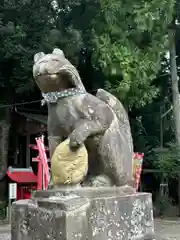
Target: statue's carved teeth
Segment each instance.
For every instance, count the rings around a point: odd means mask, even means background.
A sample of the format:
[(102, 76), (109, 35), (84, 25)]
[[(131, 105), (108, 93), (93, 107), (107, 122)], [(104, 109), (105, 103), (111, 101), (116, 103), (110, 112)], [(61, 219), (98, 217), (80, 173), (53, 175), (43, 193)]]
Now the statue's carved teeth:
[(53, 79), (57, 78), (57, 74), (53, 74), (49, 76), (52, 78)]

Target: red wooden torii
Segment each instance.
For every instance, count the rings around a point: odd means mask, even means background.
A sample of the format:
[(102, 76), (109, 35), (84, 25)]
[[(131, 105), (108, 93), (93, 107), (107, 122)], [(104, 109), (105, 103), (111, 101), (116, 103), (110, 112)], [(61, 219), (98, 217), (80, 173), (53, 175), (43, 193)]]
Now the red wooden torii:
[(37, 145), (29, 145), (30, 148), (34, 150), (38, 150), (39, 151), (39, 155), (35, 158), (32, 158), (33, 163), (34, 162), (38, 162), (38, 166), (37, 181), (37, 190), (47, 189), (48, 187), (50, 175), (49, 177), (49, 171), (48, 162), (51, 162), (47, 159), (46, 152), (50, 151), (49, 150), (47, 146), (46, 148), (44, 145), (44, 136), (40, 136), (42, 137), (36, 138), (36, 141)]
[[(34, 150), (39, 151), (39, 150), (36, 144), (29, 144), (30, 149)], [(39, 162), (39, 157), (40, 159), (39, 155), (37, 157), (33, 158), (32, 157), (32, 162)], [(46, 145), (45, 147), (45, 150), (48, 154), (49, 150), (49, 149)], [(49, 162), (50, 162), (49, 158), (48, 161)]]
[[(39, 150), (36, 144), (29, 144), (29, 147), (33, 150)], [(49, 152), (49, 148), (45, 146), (45, 150), (48, 152)]]

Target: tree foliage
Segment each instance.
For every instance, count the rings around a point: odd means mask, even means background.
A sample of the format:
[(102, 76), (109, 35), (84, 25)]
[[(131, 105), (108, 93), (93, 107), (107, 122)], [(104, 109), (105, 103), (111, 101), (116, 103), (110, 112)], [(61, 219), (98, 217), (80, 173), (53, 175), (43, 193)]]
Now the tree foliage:
[(95, 62), (99, 62), (107, 78), (107, 88), (111, 90), (118, 97), (126, 102), (129, 107), (135, 106), (137, 107), (141, 107), (150, 102), (157, 96), (159, 89), (152, 83), (160, 69), (161, 60), (167, 48), (167, 33), (168, 25), (171, 23), (174, 4), (174, 0), (166, 0), (160, 1), (156, 0), (148, 1), (142, 1), (136, 0), (132, 1), (116, 0), (110, 1), (104, 0), (100, 0), (100, 6), (101, 10), (95, 20), (93, 32), (94, 38), (94, 43), (96, 47), (94, 51), (94, 58)]
[(180, 168), (179, 155), (179, 146), (177, 146), (177, 144), (173, 142), (171, 142), (166, 144), (166, 147), (162, 148), (158, 148), (154, 149), (154, 151), (156, 156), (154, 159), (155, 163), (157, 166), (157, 168), (161, 170), (167, 178), (178, 177), (179, 175)]
[[(102, 72), (106, 81), (106, 88), (126, 103), (128, 107), (141, 107), (150, 102), (157, 96), (159, 89), (153, 82), (160, 68), (161, 59), (166, 49), (167, 39), (167, 26), (171, 22), (174, 0), (162, 1), (155, 0), (151, 1), (140, 1), (136, 0), (130, 1), (118, 0), (108, 1), (104, 0), (92, 1), (87, 0), (85, 1), (80, 0), (72, 1), (61, 0), (52, 1), (48, 0), (40, 1), (24, 0), (12, 1), (4, 1), (0, 8), (0, 28), (1, 40), (0, 59), (2, 68), (1, 81), (1, 86), (11, 85), (16, 92), (21, 93), (32, 88), (33, 84), (31, 75), (32, 59), (34, 52), (41, 50), (49, 52), (54, 47), (58, 47), (62, 48), (73, 63), (80, 66), (86, 72), (91, 69), (91, 79), (84, 76), (85, 81), (97, 82), (95, 85), (100, 81), (99, 72)], [(9, 65), (12, 70), (8, 77), (4, 73), (8, 70), (3, 67)], [(86, 62), (86, 67), (82, 64)]]
[[(94, 1), (90, 0), (75, 0), (71, 1), (63, 0), (58, 0), (54, 1), (48, 0), (39, 1), (25, 0), (3, 0), (0, 9), (0, 77), (1, 91), (6, 93), (0, 100), (7, 102), (7, 91), (12, 99), (20, 95), (26, 96), (29, 91), (33, 88), (32, 72), (33, 56), (35, 52), (40, 51), (50, 52), (55, 47), (59, 47), (64, 50), (67, 56), (81, 71), (81, 75), (86, 86), (92, 85), (96, 88), (102, 86), (102, 82), (106, 80), (106, 88), (116, 95), (120, 99), (124, 101), (131, 110), (132, 115), (142, 116), (142, 123), (140, 127), (136, 121), (137, 128), (134, 134), (139, 136), (141, 139), (137, 145), (139, 151), (140, 146), (144, 149), (149, 145), (156, 147), (159, 143), (159, 108), (156, 103), (148, 105), (160, 92), (161, 96), (159, 101), (163, 101), (164, 96), (168, 93), (164, 93), (164, 89), (169, 89), (165, 83), (166, 79), (161, 77), (155, 81), (157, 74), (161, 68), (161, 61), (167, 46), (167, 28), (172, 19), (174, 0), (165, 0), (161, 1), (155, 0), (150, 1), (140, 0), (127, 1), (123, 0), (98, 0)], [(156, 111), (153, 117), (151, 124), (147, 117), (143, 116), (147, 111), (151, 112)], [(158, 126), (153, 132), (153, 136), (149, 137), (149, 126), (154, 126)], [(132, 107), (141, 107), (147, 106), (146, 110), (142, 108), (139, 113)], [(147, 134), (142, 131), (142, 124)]]
[(43, 50), (44, 39), (45, 39), (47, 34), (52, 27), (51, 18), (51, 1), (47, 0), (44, 0), (42, 6), (42, 1), (22, 0), (15, 1), (11, 0), (8, 1), (4, 0), (0, 7), (0, 44), (0, 60), (1, 72), (0, 76), (1, 92), (3, 89), (8, 90), (9, 95), (15, 95), (19, 93), (27, 92), (31, 89), (33, 85), (32, 76), (32, 71), (33, 55), (35, 52)]

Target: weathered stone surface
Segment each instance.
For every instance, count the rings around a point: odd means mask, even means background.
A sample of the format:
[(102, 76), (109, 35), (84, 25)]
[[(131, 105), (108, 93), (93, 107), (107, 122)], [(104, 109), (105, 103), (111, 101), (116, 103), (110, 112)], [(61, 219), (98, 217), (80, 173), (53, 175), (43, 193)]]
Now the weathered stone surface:
[(125, 193), (124, 189), (118, 188), (106, 188), (101, 190), (90, 188), (81, 188), (79, 189), (65, 190), (58, 189), (45, 192), (41, 192), (37, 193), (34, 199), (15, 202), (12, 209), (12, 240), (27, 240), (31, 239), (46, 240), (121, 240), (125, 240), (154, 239), (154, 227), (152, 206), (151, 195), (147, 193)]
[(48, 129), (50, 152), (51, 157), (57, 146), (64, 140), (68, 138), (70, 139), (69, 145), (72, 150), (77, 150), (83, 143), (88, 151), (88, 175), (84, 182), (86, 186), (94, 186), (109, 185), (122, 186), (128, 184), (133, 184), (133, 147), (129, 121), (125, 110), (117, 98), (113, 96), (105, 90), (99, 89), (96, 96), (89, 94), (85, 89), (77, 70), (66, 58), (60, 49), (54, 49), (53, 53), (47, 54), (41, 53), (37, 53), (34, 58), (33, 74), (36, 82), (42, 93), (44, 100), (48, 105)]

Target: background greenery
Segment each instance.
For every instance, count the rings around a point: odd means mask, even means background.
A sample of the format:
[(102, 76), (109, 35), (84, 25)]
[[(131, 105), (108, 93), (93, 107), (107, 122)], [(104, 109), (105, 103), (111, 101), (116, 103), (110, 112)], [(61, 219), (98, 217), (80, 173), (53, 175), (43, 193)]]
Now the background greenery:
[[(122, 101), (129, 115), (134, 142), (135, 151), (145, 153), (144, 166), (150, 168), (166, 170), (168, 178), (177, 178), (179, 167), (179, 152), (175, 136), (176, 127), (172, 109), (172, 96), (170, 64), (168, 56), (169, 48), (168, 30), (173, 23), (175, 34), (177, 71), (180, 65), (179, 24), (179, 0), (110, 0), (54, 0), (2, 0), (0, 7), (0, 107), (0, 117), (8, 123), (11, 123), (10, 114), (16, 106), (4, 107), (4, 104), (14, 104), (18, 102), (39, 100), (41, 96), (34, 83), (32, 76), (33, 54), (39, 51), (50, 52), (55, 47), (61, 48), (80, 72), (84, 85), (89, 92), (94, 93), (98, 87), (104, 87)], [(41, 111), (40, 104), (35, 106), (33, 104), (20, 106)]]

